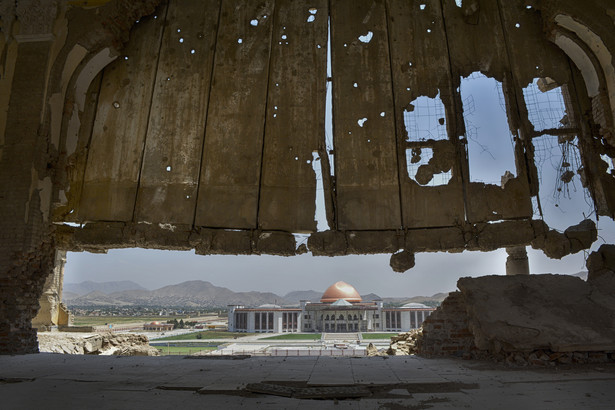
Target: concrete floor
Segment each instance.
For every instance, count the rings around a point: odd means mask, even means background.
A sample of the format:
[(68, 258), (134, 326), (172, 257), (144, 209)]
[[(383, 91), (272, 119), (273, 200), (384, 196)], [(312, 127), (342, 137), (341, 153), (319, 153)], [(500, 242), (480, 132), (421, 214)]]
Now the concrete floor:
[[(427, 359), (411, 356), (356, 358), (315, 357), (273, 358), (263, 357), (222, 359), (213, 357), (187, 358), (174, 356), (156, 357), (80, 356), (75, 355), (40, 354), (21, 356), (0, 356), (0, 408), (5, 409), (190, 409), (194, 408), (221, 409), (250, 408), (279, 409), (445, 409), (469, 408), (474, 409), (613, 409), (615, 400), (615, 364), (541, 369), (507, 368), (493, 363), (464, 361), (448, 359)], [(309, 388), (320, 386), (322, 392), (341, 396), (350, 394), (339, 386), (357, 384), (368, 397), (349, 399), (299, 399), (245, 391), (248, 383), (284, 382), (276, 385), (293, 386), (314, 394)]]

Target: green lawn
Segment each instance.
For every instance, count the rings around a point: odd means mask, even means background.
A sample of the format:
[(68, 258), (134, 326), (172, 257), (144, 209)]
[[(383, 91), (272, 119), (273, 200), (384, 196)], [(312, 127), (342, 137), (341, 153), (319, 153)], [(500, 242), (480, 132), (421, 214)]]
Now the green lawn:
[(388, 339), (393, 336), (395, 336), (399, 333), (393, 332), (395, 333), (369, 333), (365, 332), (367, 333), (362, 333), (362, 336), (363, 340), (385, 339)]
[(274, 336), (262, 338), (259, 340), (321, 340), (321, 333), (315, 334), (317, 333), (311, 334), (302, 334), (288, 333), (290, 334), (285, 334)]
[(216, 350), (216, 347), (194, 347), (172, 346), (168, 347), (164, 346), (153, 346), (159, 351), (161, 355), (165, 356), (166, 355), (190, 355), (199, 352)]
[(155, 341), (168, 340), (191, 340), (198, 339), (197, 335), (200, 334), (202, 338), (207, 340), (212, 339), (227, 339), (245, 337), (254, 333), (231, 332), (225, 331), (203, 331), (201, 332), (195, 332), (174, 336), (170, 336), (158, 339)]

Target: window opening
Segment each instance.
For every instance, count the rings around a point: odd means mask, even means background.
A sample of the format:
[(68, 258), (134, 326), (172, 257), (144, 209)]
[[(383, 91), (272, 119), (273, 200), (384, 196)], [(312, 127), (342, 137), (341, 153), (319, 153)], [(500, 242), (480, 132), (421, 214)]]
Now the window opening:
[(433, 149), (428, 147), (410, 148), (406, 149), (406, 157), (407, 171), (409, 178), (410, 178), (421, 185), (434, 186), (439, 186), (448, 184), (452, 177), (452, 171), (450, 170), (446, 172), (436, 173), (429, 179), (426, 177), (425, 168), (419, 172), (421, 166), (429, 167), (428, 163), (433, 156)]
[(509, 129), (507, 115), (503, 100), (502, 84), (495, 79), (487, 77), (478, 71), (469, 76), (461, 78), (460, 90), (462, 99), (466, 132), (470, 181), (500, 185), (502, 176), (509, 172), (514, 175), (516, 171), (513, 137)]
[(535, 163), (538, 171), (539, 181), (539, 194), (544, 220), (552, 228), (562, 231), (593, 213), (593, 204), (588, 190), (582, 186), (580, 172), (582, 168), (577, 137), (572, 135), (560, 136), (544, 135), (533, 139)]
[(440, 91), (435, 98), (431, 98), (424, 96), (419, 97), (411, 102), (404, 111), (403, 115), (405, 128), (407, 132), (407, 141), (424, 141), (429, 139), (438, 140), (447, 139), (445, 108), (440, 96)]
[(550, 129), (557, 129), (569, 127), (571, 124), (567, 114), (565, 102), (562, 89), (554, 80), (548, 78), (535, 78), (533, 82), (523, 89), (524, 98), (528, 113), (528, 117), (534, 128), (538, 132)]

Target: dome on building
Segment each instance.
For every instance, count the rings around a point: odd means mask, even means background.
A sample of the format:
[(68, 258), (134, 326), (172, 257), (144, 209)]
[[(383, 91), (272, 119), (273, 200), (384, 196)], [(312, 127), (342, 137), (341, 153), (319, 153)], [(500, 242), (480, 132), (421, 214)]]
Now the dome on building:
[(323, 294), (320, 301), (323, 303), (332, 303), (342, 299), (348, 302), (361, 302), (362, 298), (353, 286), (346, 283), (342, 281), (339, 281), (329, 287)]
[(258, 307), (258, 308), (269, 309), (277, 309), (281, 308), (281, 306), (276, 304), (263, 304), (259, 306)]
[(402, 306), (402, 308), (406, 308), (423, 309), (429, 309), (429, 307), (423, 304), (419, 303), (407, 303)]

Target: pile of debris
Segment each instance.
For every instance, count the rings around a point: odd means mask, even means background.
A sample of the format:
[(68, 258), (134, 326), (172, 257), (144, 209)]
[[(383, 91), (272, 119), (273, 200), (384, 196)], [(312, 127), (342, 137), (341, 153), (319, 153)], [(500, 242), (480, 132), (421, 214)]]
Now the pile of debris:
[(389, 355), (405, 355), (416, 354), (416, 340), (420, 337), (422, 333), (420, 329), (416, 329), (408, 332), (401, 333), (396, 336), (391, 336), (391, 342), (389, 348), (386, 352)]
[(56, 332), (46, 332), (38, 334), (39, 346), (39, 352), (70, 354), (113, 355), (134, 356), (158, 356), (159, 353), (157, 349), (149, 345), (149, 340), (146, 335), (138, 334), (114, 334), (110, 333), (81, 335), (72, 333)]

